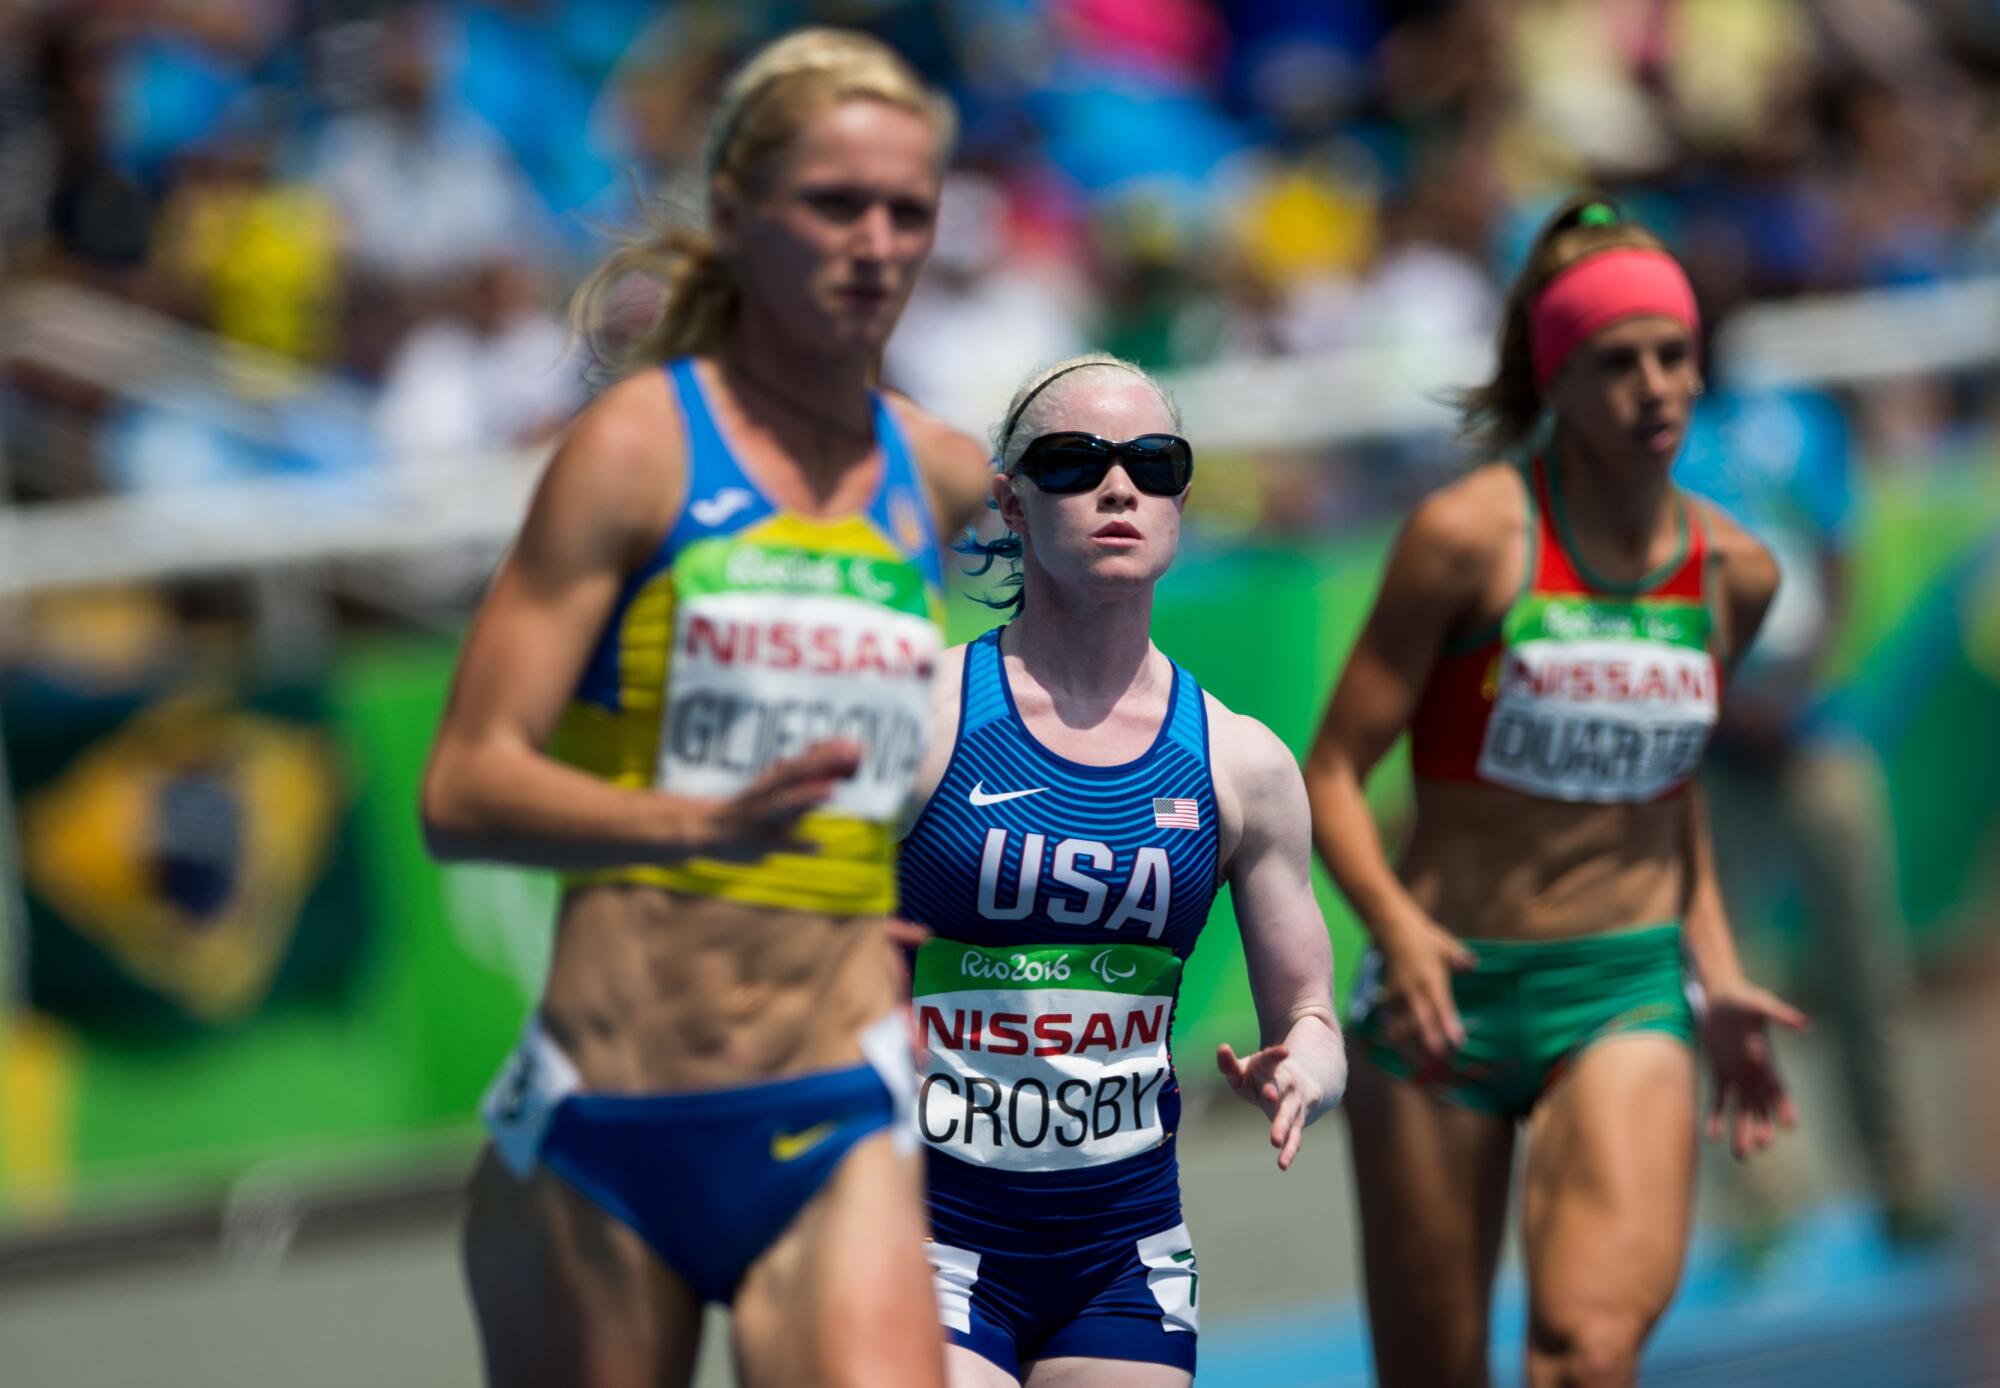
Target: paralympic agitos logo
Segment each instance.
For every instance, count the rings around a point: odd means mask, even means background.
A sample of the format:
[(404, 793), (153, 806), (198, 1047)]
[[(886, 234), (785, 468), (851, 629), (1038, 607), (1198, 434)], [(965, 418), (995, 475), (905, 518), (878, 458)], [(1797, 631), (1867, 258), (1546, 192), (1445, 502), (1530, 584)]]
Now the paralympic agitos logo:
[(1135, 964), (1129, 965), (1121, 971), (1117, 969), (1114, 959), (1116, 951), (1109, 949), (1098, 952), (1091, 961), (1091, 970), (1107, 984), (1113, 984), (1136, 975), (1139, 967)]

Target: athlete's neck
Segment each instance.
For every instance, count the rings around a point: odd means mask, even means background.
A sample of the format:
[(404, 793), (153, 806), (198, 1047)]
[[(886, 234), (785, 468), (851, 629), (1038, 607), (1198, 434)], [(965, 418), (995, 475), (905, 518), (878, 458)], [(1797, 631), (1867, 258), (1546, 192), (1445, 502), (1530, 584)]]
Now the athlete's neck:
[(1111, 594), (1085, 594), (1067, 592), (1029, 559), (1024, 565), (1024, 608), (1007, 629), (1004, 652), (1017, 656), (1034, 679), (1054, 695), (1065, 695), (1090, 704), (1112, 703), (1142, 682), (1151, 653), (1150, 624), (1154, 587)]
[(1575, 537), (1589, 536), (1611, 556), (1627, 561), (1642, 571), (1655, 567), (1678, 541), (1679, 517), (1673, 501), (1673, 486), (1668, 472), (1652, 465), (1644, 468), (1614, 468), (1589, 455), (1569, 431), (1557, 428), (1553, 447), (1558, 463), (1557, 475), (1551, 479)]
[(823, 442), (825, 447), (797, 460), (812, 472), (828, 465), (837, 472), (873, 447), (872, 359), (853, 353), (827, 355), (797, 348), (747, 302), (716, 352), (716, 364), (736, 396), (779, 437), (807, 436)]

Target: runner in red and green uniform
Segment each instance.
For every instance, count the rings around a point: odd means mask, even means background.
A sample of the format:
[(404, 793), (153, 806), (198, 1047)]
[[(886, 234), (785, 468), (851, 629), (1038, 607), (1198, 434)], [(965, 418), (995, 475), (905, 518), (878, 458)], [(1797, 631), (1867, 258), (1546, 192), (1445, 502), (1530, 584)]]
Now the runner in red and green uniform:
[[(1307, 768), (1318, 848), (1375, 942), (1353, 996), (1350, 1107), (1376, 1368), (1385, 1385), (1486, 1382), (1488, 1310), (1517, 1136), (1527, 1141), (1523, 1228), (1530, 1297), (1530, 1384), (1630, 1383), (1643, 1341), (1678, 1283), (1693, 1195), (1697, 1027), (1718, 1080), (1711, 1130), (1733, 1113), (1738, 1154), (1763, 1146), (1792, 1110), (1772, 1061), (1766, 1023), (1804, 1024), (1796, 1011), (1744, 980), (1710, 867), (1705, 811), (1691, 781), (1717, 717), (1724, 671), (1752, 640), (1777, 583), (1771, 556), (1724, 515), (1676, 491), (1669, 478), (1699, 386), (1696, 305), (1684, 274), (1655, 238), (1601, 202), (1576, 202), (1540, 234), (1511, 297), (1494, 379), (1467, 397), (1471, 430), (1500, 457), (1420, 505), (1399, 540), (1374, 609), (1340, 680)], [(1392, 869), (1361, 793), (1367, 775), (1405, 727), (1412, 733), (1416, 820), (1400, 866)], [(1699, 1024), (1689, 992), (1706, 998)]]

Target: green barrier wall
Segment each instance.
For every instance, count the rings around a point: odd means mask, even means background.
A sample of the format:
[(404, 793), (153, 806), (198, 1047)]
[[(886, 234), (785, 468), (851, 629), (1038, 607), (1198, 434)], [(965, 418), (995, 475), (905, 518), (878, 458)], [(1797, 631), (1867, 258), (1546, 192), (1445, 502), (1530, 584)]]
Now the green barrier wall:
[[(274, 999), (264, 1012), (223, 1025), (139, 1038), (30, 1013), (0, 1034), (0, 1224), (99, 1210), (129, 1200), (209, 1194), (265, 1168), (356, 1177), (434, 1141), (464, 1145), (475, 1098), (516, 1032), (545, 966), (555, 890), (544, 875), (489, 867), (437, 867), (424, 856), (415, 825), (417, 782), (455, 652), (446, 642), (377, 640), (345, 650), (321, 697), (351, 792), (362, 950), (342, 988), (318, 995)], [(1980, 876), (2000, 826), (2000, 604), (2000, 481), (1991, 477), (1893, 480), (1873, 494), (1857, 563), (1859, 600), (1842, 654), (1863, 725), (1876, 730), (1890, 775), (1908, 919), (1925, 947), (1944, 947), (1996, 885)], [(1371, 601), (1387, 530), (1311, 550), (1207, 550), (1194, 545), (1160, 588), (1155, 637), (1227, 705), (1265, 720), (1293, 749), (1304, 749), (1334, 675)], [(1191, 1080), (1207, 1070), (1214, 1042), (1252, 1043), (1256, 1032), (1233, 914), (1225, 892), (1186, 973), (1175, 1041)], [(1360, 945), (1353, 919), (1321, 879), (1343, 992)], [(1408, 791), (1400, 750), (1372, 787), (1378, 810), (1392, 810)], [(953, 636), (966, 640), (996, 618), (961, 596), (952, 601)]]

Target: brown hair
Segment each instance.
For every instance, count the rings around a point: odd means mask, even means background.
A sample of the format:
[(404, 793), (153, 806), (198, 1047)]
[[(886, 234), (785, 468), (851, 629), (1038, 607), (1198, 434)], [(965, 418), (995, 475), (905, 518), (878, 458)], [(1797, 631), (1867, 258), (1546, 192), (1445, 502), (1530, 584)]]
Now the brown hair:
[(1533, 436), (1545, 403), (1536, 384), (1530, 338), (1530, 313), (1537, 295), (1561, 272), (1589, 255), (1612, 249), (1633, 248), (1666, 251), (1660, 239), (1640, 225), (1626, 220), (1613, 204), (1599, 196), (1581, 196), (1562, 204), (1538, 233), (1506, 300), (1494, 373), (1484, 384), (1455, 393), (1453, 403), (1461, 410), (1461, 432), (1487, 456), (1505, 453), (1523, 445)]
[[(956, 132), (956, 115), (948, 100), (927, 88), (912, 68), (891, 49), (866, 35), (829, 28), (808, 28), (768, 44), (731, 76), (703, 144), (703, 172), (709, 186), (754, 193), (762, 170), (811, 117), (847, 100), (872, 99), (922, 117), (937, 131), (939, 164), (947, 158)], [(715, 349), (734, 318), (741, 294), (734, 271), (708, 232), (666, 208), (655, 208), (638, 234), (627, 237), (580, 285), (571, 301), (571, 324), (601, 368), (617, 371)], [(613, 292), (633, 273), (655, 279), (666, 292), (656, 321), (627, 345), (615, 346), (607, 329)]]

